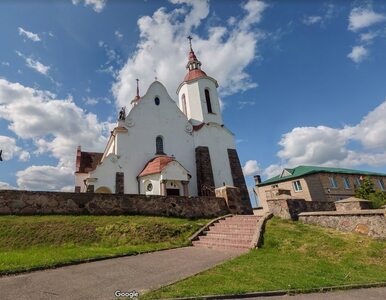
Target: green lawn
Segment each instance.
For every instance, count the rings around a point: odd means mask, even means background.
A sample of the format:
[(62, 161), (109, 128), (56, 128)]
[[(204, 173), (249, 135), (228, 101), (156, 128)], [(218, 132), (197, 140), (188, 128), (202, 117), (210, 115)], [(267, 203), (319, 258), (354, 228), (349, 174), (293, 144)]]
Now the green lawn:
[(246, 254), (212, 269), (167, 287), (145, 294), (144, 299), (181, 297), (188, 296), (243, 293), (258, 291), (263, 291), (295, 289), (305, 289), (338, 285), (372, 283), (386, 281), (386, 241), (378, 241), (348, 233), (343, 233), (297, 222), (286, 221), (275, 218), (267, 222), (267, 229), (265, 235), (265, 244), (263, 248), (257, 250), (253, 250)]
[(23, 271), (38, 267), (49, 267), (64, 263), (68, 263), (95, 258), (137, 253), (183, 246), (188, 244), (188, 237), (205, 224), (209, 220), (192, 220), (177, 218), (134, 216), (0, 216), (0, 274), (18, 271)]

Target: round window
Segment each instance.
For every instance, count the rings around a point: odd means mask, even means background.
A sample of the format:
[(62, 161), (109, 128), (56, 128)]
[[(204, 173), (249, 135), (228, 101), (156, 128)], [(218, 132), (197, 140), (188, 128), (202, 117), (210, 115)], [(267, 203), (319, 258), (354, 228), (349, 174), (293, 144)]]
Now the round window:
[(147, 191), (152, 191), (153, 187), (152, 183), (149, 183), (147, 186)]
[(160, 99), (157, 97), (156, 96), (154, 100), (156, 105), (159, 105), (160, 103)]

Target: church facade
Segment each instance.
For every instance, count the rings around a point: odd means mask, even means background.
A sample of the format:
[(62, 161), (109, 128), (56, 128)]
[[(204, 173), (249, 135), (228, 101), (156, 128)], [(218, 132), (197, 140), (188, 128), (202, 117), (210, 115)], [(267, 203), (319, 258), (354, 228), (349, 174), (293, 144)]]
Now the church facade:
[(85, 152), (78, 146), (76, 158), (75, 192), (115, 193), (128, 194), (198, 196), (214, 194), (214, 189), (225, 185), (239, 187), (243, 202), (249, 204), (249, 197), (235, 145), (234, 135), (223, 123), (217, 89), (219, 83), (201, 69), (201, 64), (190, 45), (189, 59), (186, 66), (187, 74), (177, 90), (178, 104), (170, 97), (165, 87), (159, 81), (154, 81), (143, 96), (139, 96), (137, 82), (137, 95), (132, 102), (133, 107), (127, 115), (124, 110), (121, 111), (117, 125), (113, 130), (103, 153)]

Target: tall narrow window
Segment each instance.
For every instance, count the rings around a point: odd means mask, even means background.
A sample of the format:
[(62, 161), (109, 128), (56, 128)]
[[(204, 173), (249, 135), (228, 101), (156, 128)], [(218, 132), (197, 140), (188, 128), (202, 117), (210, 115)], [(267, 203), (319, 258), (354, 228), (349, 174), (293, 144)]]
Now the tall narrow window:
[(205, 96), (207, 107), (208, 113), (213, 113), (211, 103), (209, 90), (207, 89), (205, 89)]
[(345, 189), (351, 189), (351, 187), (350, 182), (348, 177), (343, 177), (343, 181)]
[(337, 183), (334, 176), (330, 176), (332, 177), (328, 177), (330, 182), (330, 187), (333, 188), (338, 188)]
[(301, 180), (296, 180), (298, 181), (293, 181), (293, 185), (295, 192), (300, 192), (302, 191), (302, 187), (300, 181)]
[(377, 179), (379, 186), (381, 190), (381, 191), (385, 191), (385, 187), (384, 183), (382, 179)]
[(187, 110), (186, 103), (185, 94), (183, 94), (182, 97), (182, 106), (183, 112), (186, 116), (187, 114)]
[(163, 139), (161, 136), (157, 136), (156, 139), (156, 154), (164, 154)]

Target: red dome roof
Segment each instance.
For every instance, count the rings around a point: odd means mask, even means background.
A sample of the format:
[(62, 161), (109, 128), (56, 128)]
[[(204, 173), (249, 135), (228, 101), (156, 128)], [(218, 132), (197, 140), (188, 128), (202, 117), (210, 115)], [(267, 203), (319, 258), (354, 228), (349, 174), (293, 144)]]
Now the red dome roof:
[(183, 81), (188, 81), (202, 77), (206, 77), (208, 75), (205, 72), (200, 69), (196, 69), (189, 71), (186, 75)]
[(159, 156), (152, 159), (146, 164), (144, 168), (138, 176), (138, 177), (142, 177), (147, 175), (160, 173), (170, 162), (174, 160), (174, 158), (165, 155), (163, 156)]

